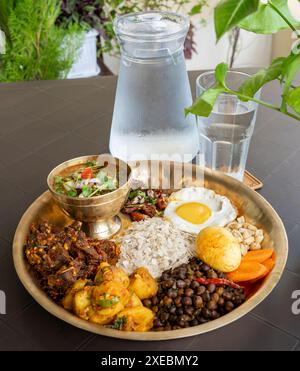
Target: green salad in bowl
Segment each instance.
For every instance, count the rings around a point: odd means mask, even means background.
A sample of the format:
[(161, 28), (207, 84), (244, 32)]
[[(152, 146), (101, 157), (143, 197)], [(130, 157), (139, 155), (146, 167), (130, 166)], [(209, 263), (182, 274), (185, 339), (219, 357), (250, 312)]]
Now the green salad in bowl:
[(99, 165), (96, 161), (89, 161), (84, 164), (79, 165), (69, 169), (67, 173), (54, 177), (54, 190), (58, 193), (71, 197), (88, 198), (105, 194), (115, 190), (119, 187), (117, 178), (108, 173), (106, 166)]

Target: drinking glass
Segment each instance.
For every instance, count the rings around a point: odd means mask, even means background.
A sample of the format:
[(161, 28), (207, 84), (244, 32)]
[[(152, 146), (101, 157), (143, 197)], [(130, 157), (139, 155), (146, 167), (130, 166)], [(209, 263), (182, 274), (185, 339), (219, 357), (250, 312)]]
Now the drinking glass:
[[(221, 171), (241, 181), (243, 180), (246, 162), (250, 143), (253, 132), (256, 119), (258, 104), (251, 101), (245, 102), (240, 100), (234, 95), (224, 93), (219, 96), (209, 117), (198, 117), (198, 125), (200, 144), (199, 160), (200, 164), (213, 170)], [(213, 70), (202, 74), (196, 79), (196, 95), (198, 96), (216, 84), (215, 76)], [(233, 90), (237, 90), (245, 80), (250, 77), (248, 74), (235, 71), (229, 71), (226, 78), (226, 83), (229, 88)], [(260, 90), (254, 97), (259, 98)]]

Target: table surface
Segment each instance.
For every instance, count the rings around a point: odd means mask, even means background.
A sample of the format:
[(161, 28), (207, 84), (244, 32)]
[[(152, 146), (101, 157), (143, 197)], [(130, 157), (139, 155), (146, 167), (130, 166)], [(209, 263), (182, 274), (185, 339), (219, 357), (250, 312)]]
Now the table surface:
[[(260, 107), (255, 130), (249, 153), (247, 169), (264, 182), (264, 187), (260, 192), (275, 208), (283, 220), (289, 237), (290, 248), (287, 266), (279, 284), (269, 297), (249, 314), (232, 324), (207, 334), (189, 338), (153, 343), (125, 341), (94, 335), (71, 326), (54, 317), (37, 304), (24, 289), (14, 270), (11, 251), (14, 232), (19, 220), (26, 209), (46, 188), (46, 176), (53, 167), (65, 160), (82, 155), (107, 152), (116, 83), (116, 77), (99, 77), (90, 79), (50, 81), (10, 84), (0, 84), (0, 198), (1, 206), (0, 229), (0, 289), (6, 293), (7, 314), (0, 316), (0, 350), (181, 350), (300, 350), (300, 316), (292, 313), (292, 292), (300, 289), (300, 150), (299, 146), (300, 124), (276, 112)], [(279, 102), (279, 89), (274, 82), (263, 89), (263, 98), (274, 103)], [(197, 71), (189, 74), (193, 90)]]

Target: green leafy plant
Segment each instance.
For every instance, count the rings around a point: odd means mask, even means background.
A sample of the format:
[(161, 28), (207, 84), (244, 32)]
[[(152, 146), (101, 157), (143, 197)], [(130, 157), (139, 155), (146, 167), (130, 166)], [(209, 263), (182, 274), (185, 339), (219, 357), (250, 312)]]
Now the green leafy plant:
[(61, 0), (0, 0), (0, 28), (5, 32), (6, 38), (6, 50), (5, 54), (0, 55), (0, 82), (9, 82), (25, 80), (31, 80), (54, 79), (64, 78), (70, 69), (74, 61), (81, 42), (80, 37), (72, 37), (79, 32), (79, 27), (75, 26), (65, 29), (56, 26), (55, 22), (60, 13)]
[[(290, 54), (286, 57), (277, 58), (272, 61), (271, 65), (266, 68), (260, 70), (244, 82), (237, 91), (231, 90), (226, 84), (226, 76), (228, 69), (227, 64), (223, 63), (219, 64), (215, 70), (215, 74), (216, 82), (215, 86), (206, 91), (194, 101), (193, 105), (185, 110), (186, 115), (190, 113), (199, 116), (209, 116), (219, 95), (223, 93), (227, 93), (235, 95), (240, 99), (246, 101), (252, 101), (282, 113), (300, 121), (300, 87), (293, 86), (293, 81), (300, 70), (300, 54), (297, 54), (297, 48), (293, 48)], [(218, 40), (228, 31), (237, 26), (252, 32), (268, 34), (275, 33), (284, 28), (289, 28), (294, 31), (299, 41), (300, 39), (300, 34), (297, 30), (300, 24), (290, 15), (286, 0), (270, 0), (264, 3), (254, 0), (222, 0), (217, 6), (214, 11), (214, 16), (216, 36)], [(278, 80), (282, 88), (282, 100), (281, 105), (277, 107), (272, 104), (255, 98), (255, 95), (264, 85), (273, 80)]]
[(61, 11), (56, 23), (64, 27), (67, 27), (75, 23), (80, 24), (83, 28), (88, 30), (93, 28), (99, 31), (102, 27), (101, 23), (104, 3), (104, 0), (62, 0), (61, 5)]

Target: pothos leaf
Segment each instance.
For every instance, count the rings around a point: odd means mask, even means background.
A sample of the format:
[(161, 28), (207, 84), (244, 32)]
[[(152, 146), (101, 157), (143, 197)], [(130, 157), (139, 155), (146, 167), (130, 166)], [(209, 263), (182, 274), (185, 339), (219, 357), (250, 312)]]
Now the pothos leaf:
[(253, 75), (242, 84), (238, 91), (241, 94), (245, 95), (249, 97), (253, 97), (262, 86), (271, 81), (278, 78), (282, 74), (283, 66), (285, 59), (284, 57), (280, 57), (273, 60), (270, 66), (262, 69), (257, 72), (257, 73)]
[[(244, 19), (239, 22), (239, 27), (251, 32), (263, 34), (272, 34), (277, 32), (280, 30), (289, 28), (288, 24), (285, 21), (270, 5), (261, 3), (259, 6), (258, 11)], [(287, 4), (287, 0), (272, 0), (272, 2), (289, 21), (292, 24), (296, 27), (298, 27), (300, 23), (293, 18), (289, 11)]]
[(283, 79), (283, 90), (282, 95), (283, 99), (282, 101), (281, 110), (286, 113), (286, 96), (288, 93), (290, 89), (292, 83), (300, 69), (300, 56), (299, 54), (293, 55), (295, 54), (292, 54), (286, 58), (283, 64), (282, 81)]
[(297, 113), (300, 114), (300, 87), (297, 87), (289, 92), (286, 96), (286, 101), (289, 106)]
[(214, 11), (214, 17), (215, 29), (217, 41), (228, 31), (235, 26), (244, 19), (253, 13), (257, 11), (259, 4), (259, 0), (222, 0), (216, 7)]
[(215, 70), (215, 77), (219, 84), (224, 87), (226, 86), (225, 80), (228, 69), (228, 65), (225, 63), (221, 63), (219, 64), (218, 64)]
[(218, 97), (221, 93), (225, 92), (225, 88), (222, 86), (218, 85), (217, 87), (211, 88), (207, 90), (195, 100), (193, 104), (189, 107), (185, 109), (185, 115), (187, 116), (189, 113), (200, 116), (208, 117), (210, 114)]
[(206, 2), (204, 1), (200, 3), (193, 6), (189, 13), (190, 16), (196, 15), (200, 13), (201, 13), (202, 8), (206, 5)]

